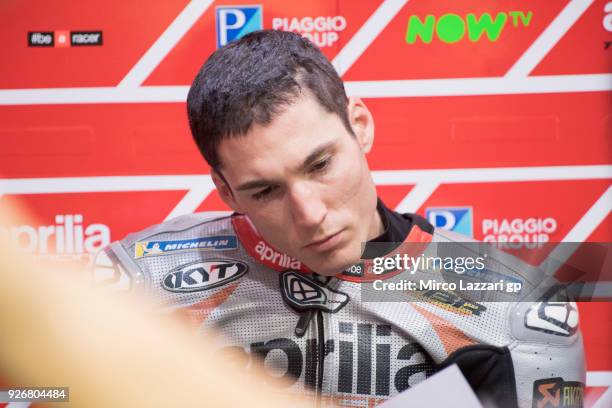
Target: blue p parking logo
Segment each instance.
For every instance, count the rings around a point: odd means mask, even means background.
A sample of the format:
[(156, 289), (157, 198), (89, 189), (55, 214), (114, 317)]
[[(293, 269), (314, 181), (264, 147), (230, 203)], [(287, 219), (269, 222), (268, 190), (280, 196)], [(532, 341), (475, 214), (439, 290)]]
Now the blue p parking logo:
[(426, 218), (434, 227), (448, 230), (463, 234), (473, 238), (473, 211), (471, 207), (431, 207), (426, 209)]
[(216, 8), (216, 21), (217, 43), (217, 49), (234, 40), (236, 40), (251, 32), (263, 29), (263, 10), (261, 5), (253, 5), (251, 6), (221, 6)]

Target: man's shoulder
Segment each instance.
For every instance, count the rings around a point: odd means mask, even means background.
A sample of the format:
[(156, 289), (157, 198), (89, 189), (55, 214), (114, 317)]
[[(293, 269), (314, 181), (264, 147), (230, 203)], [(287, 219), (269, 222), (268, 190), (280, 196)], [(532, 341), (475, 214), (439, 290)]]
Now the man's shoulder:
[(471, 237), (451, 231), (437, 228), (431, 241), (436, 244), (436, 250), (438, 255), (442, 254), (457, 259), (471, 259), (475, 261), (475, 266), (470, 269), (466, 267), (459, 273), (461, 278), (466, 281), (470, 280), (480, 283), (492, 283), (504, 281), (506, 293), (498, 298), (505, 301), (516, 302), (527, 302), (536, 300), (557, 284), (556, 279), (548, 274), (529, 258), (530, 253), (527, 249), (510, 252), (506, 250), (499, 243), (479, 241)]
[(231, 222), (231, 212), (200, 212), (196, 213), (182, 215), (165, 221), (159, 224), (152, 225), (140, 231), (130, 233), (120, 241), (122, 245), (127, 247), (139, 242), (160, 238), (167, 240), (176, 239), (203, 238), (220, 233), (228, 232), (232, 229)]
[[(193, 254), (201, 251), (216, 253), (216, 250), (234, 250), (238, 248), (238, 240), (233, 231), (231, 212), (201, 212), (179, 216), (136, 232), (131, 233), (122, 239), (114, 242), (96, 254), (91, 266), (95, 281), (120, 286), (122, 290), (129, 290), (132, 286), (145, 284), (154, 277), (165, 272), (168, 265), (179, 266), (193, 261)], [(161, 259), (164, 254), (162, 266), (154, 266)], [(158, 275), (154, 272), (159, 268)]]

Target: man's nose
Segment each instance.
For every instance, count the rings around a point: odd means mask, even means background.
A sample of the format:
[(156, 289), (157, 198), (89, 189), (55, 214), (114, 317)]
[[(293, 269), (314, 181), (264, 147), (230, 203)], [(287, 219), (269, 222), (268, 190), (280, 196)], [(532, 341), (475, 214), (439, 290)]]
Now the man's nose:
[(298, 185), (292, 187), (289, 193), (289, 203), (292, 219), (296, 226), (304, 228), (311, 228), (319, 226), (323, 221), (327, 213), (327, 208), (325, 204), (322, 200), (319, 194), (310, 187), (305, 185)]

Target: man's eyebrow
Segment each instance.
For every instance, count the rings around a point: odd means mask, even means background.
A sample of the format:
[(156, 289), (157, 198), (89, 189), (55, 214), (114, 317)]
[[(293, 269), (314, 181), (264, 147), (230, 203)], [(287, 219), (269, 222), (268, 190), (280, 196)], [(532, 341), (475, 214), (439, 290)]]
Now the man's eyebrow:
[(261, 180), (254, 180), (242, 184), (235, 188), (235, 190), (239, 191), (243, 191), (253, 189), (266, 187), (270, 186), (271, 183), (269, 181)]
[(318, 147), (312, 152), (308, 156), (304, 161), (298, 168), (303, 171), (306, 170), (323, 155), (333, 150), (335, 146), (335, 141), (330, 141)]
[[(301, 165), (298, 166), (298, 170), (301, 171), (307, 170), (309, 166), (310, 166), (323, 155), (329, 151), (333, 150), (335, 146), (335, 142), (334, 141), (328, 142), (318, 147), (308, 155)], [(252, 189), (269, 187), (274, 182), (258, 179), (243, 183), (235, 188), (236, 191), (243, 191)]]

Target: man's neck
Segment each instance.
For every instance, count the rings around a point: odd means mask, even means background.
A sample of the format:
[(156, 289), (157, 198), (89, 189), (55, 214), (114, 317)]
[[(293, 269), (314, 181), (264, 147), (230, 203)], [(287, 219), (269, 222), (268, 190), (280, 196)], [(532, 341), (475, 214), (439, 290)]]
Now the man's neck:
[(373, 240), (381, 235), (385, 232), (386, 227), (381, 216), (380, 211), (380, 207), (378, 204), (374, 213), (372, 219), (370, 223), (370, 229), (367, 237), (367, 241)]

